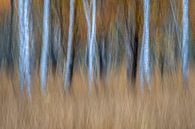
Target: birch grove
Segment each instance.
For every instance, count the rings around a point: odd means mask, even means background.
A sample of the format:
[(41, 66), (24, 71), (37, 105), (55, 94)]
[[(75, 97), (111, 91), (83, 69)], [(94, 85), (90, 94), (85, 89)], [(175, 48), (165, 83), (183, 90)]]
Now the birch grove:
[[(188, 0), (168, 0), (162, 1), (140, 0), (122, 0), (118, 1), (108, 0), (45, 0), (38, 2), (38, 0), (9, 0), (0, 7), (0, 38), (0, 67), (5, 66), (8, 75), (11, 80), (13, 74), (16, 70), (18, 73), (20, 90), (22, 94), (26, 93), (31, 97), (31, 85), (34, 84), (34, 77), (37, 73), (39, 76), (40, 89), (44, 95), (48, 82), (51, 74), (56, 79), (61, 79), (64, 90), (69, 92), (78, 76), (82, 74), (81, 80), (88, 86), (87, 89), (91, 94), (93, 87), (95, 91), (102, 87), (94, 87), (100, 83), (105, 87), (109, 82), (110, 73), (118, 76), (118, 72), (123, 72), (128, 85), (134, 87), (139, 85), (142, 94), (146, 86), (150, 87), (158, 74), (162, 84), (166, 78), (166, 75), (173, 76), (181, 71), (181, 74), (184, 87), (189, 86), (189, 70), (193, 65), (195, 58), (194, 43), (194, 28), (192, 24), (195, 16), (192, 12), (191, 7), (192, 2)], [(8, 7), (2, 8), (7, 4)]]

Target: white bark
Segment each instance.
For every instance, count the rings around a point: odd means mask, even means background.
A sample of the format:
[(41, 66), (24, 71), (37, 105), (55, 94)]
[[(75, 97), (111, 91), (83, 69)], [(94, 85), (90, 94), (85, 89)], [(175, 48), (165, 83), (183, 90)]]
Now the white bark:
[(188, 73), (188, 68), (189, 56), (188, 58), (189, 54), (188, 50), (189, 48), (189, 26), (188, 11), (188, 0), (183, 0), (183, 9), (182, 24), (183, 28), (182, 35), (182, 74), (184, 81), (187, 81)]
[(145, 83), (149, 84), (150, 78), (150, 74), (149, 57), (149, 7), (150, 9), (149, 5), (149, 3), (150, 5), (149, 0), (144, 0), (144, 21), (143, 34), (142, 45), (141, 50), (140, 67), (140, 77), (142, 92), (144, 88), (144, 83), (147, 82)]
[(18, 27), (19, 31), (19, 69), (20, 85), (20, 90), (23, 91), (24, 83), (23, 67), (24, 63), (23, 62), (23, 55), (24, 55), (23, 53), (24, 49), (23, 51), (24, 41), (24, 36), (23, 21), (23, 0), (18, 0), (18, 8), (19, 24), (19, 29)]
[(30, 85), (31, 81), (30, 72), (30, 61), (29, 54), (30, 56), (29, 49), (30, 42), (29, 27), (29, 0), (20, 0), (18, 1), (19, 15), (19, 43), (20, 41), (19, 50), (20, 48), (19, 57), (19, 67), (20, 85), (21, 90), (22, 92), (25, 84), (27, 87), (27, 92), (30, 97)]
[(64, 81), (65, 89), (68, 89), (70, 85), (71, 77), (71, 66), (73, 61), (72, 56), (73, 47), (72, 44), (73, 36), (74, 20), (74, 0), (70, 0), (70, 12), (69, 23), (69, 27), (68, 42), (67, 54), (66, 67), (65, 76)]
[(40, 68), (41, 70), (40, 76), (41, 80), (41, 87), (43, 92), (45, 91), (46, 81), (47, 72), (47, 68), (48, 52), (49, 32), (49, 18), (50, 12), (49, 14), (50, 6), (50, 0), (44, 0), (44, 5), (43, 20), (43, 27), (42, 42), (41, 60)]
[(86, 0), (82, 0), (83, 2), (84, 11), (87, 23), (87, 31), (88, 29), (87, 36), (87, 48), (89, 49), (89, 53), (87, 53), (89, 57), (88, 63), (89, 67), (88, 65), (88, 71), (89, 91), (91, 91), (91, 87), (93, 82), (93, 64), (95, 49), (96, 33), (96, 0), (92, 0), (89, 2)]
[(93, 82), (93, 62), (95, 49), (95, 45), (96, 31), (96, 0), (93, 0), (92, 9), (92, 24), (91, 33), (89, 47), (89, 69), (88, 73), (89, 79), (89, 86), (91, 86)]

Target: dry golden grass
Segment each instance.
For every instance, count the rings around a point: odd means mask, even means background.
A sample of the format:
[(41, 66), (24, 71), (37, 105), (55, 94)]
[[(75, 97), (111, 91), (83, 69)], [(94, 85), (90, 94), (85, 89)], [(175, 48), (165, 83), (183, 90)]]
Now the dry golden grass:
[(124, 69), (119, 72), (115, 72), (113, 69), (104, 85), (99, 80), (96, 84), (98, 90), (89, 96), (87, 89), (86, 80), (82, 73), (83, 72), (75, 72), (71, 94), (67, 95), (64, 95), (62, 87), (62, 78), (60, 74), (54, 77), (50, 74), (48, 76), (47, 92), (45, 96), (42, 96), (39, 87), (38, 73), (33, 79), (32, 97), (30, 101), (27, 97), (22, 97), (19, 93), (19, 87), (16, 74), (10, 81), (4, 72), (0, 72), (0, 128), (3, 129), (82, 129), (157, 129), (195, 129), (195, 88), (194, 86), (195, 82), (193, 76), (194, 76), (193, 71), (190, 75), (189, 84), (189, 90), (185, 92), (184, 91), (180, 83), (180, 77), (175, 73), (171, 77), (170, 74), (165, 76), (164, 81), (159, 81), (158, 72), (154, 73), (154, 78), (151, 85), (151, 90), (146, 90), (144, 95), (140, 95), (139, 88), (132, 89), (127, 87)]

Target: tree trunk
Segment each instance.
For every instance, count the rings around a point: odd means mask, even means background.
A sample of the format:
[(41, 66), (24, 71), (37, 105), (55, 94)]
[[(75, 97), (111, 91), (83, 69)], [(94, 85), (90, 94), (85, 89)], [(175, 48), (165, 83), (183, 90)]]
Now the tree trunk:
[(71, 84), (73, 69), (73, 62), (74, 56), (73, 49), (73, 45), (72, 40), (73, 42), (73, 36), (74, 32), (73, 31), (74, 27), (75, 15), (76, 17), (75, 12), (74, 4), (75, 2), (74, 0), (70, 0), (70, 8), (69, 23), (69, 27), (68, 42), (67, 55), (66, 66), (65, 73), (64, 84), (65, 90), (69, 90)]
[(20, 83), (20, 87), (22, 92), (25, 84), (27, 87), (27, 93), (30, 97), (30, 85), (31, 81), (30, 72), (30, 66), (29, 49), (30, 49), (29, 45), (30, 41), (29, 28), (29, 0), (23, 0), (25, 1), (20, 0), (18, 1), (19, 13), (19, 37), (20, 43), (19, 48), (20, 46), (19, 61), (19, 65)]
[(7, 60), (7, 68), (10, 74), (11, 75), (12, 75), (14, 67), (13, 64), (13, 56), (12, 51), (13, 53), (12, 46), (13, 32), (13, 24), (14, 10), (14, 0), (10, 0), (10, 7), (11, 5), (10, 9), (11, 7), (10, 14), (10, 24), (9, 39), (8, 45)]
[(144, 88), (145, 83), (144, 85), (145, 82), (148, 86), (150, 79), (150, 74), (149, 57), (149, 7), (150, 9), (149, 3), (150, 5), (149, 1), (151, 0), (144, 0), (144, 22), (142, 42), (141, 50), (140, 67), (140, 74), (141, 88), (143, 92)]
[(49, 21), (50, 11), (49, 13), (50, 9), (50, 0), (44, 0), (44, 5), (43, 20), (43, 27), (42, 40), (42, 44), (41, 59), (41, 65), (40, 67), (41, 71), (40, 76), (41, 80), (41, 84), (42, 92), (45, 92), (46, 81), (47, 71), (48, 55), (48, 51), (49, 47), (48, 49), (49, 37)]
[(185, 84), (186, 82), (187, 84), (188, 72), (188, 68), (189, 56), (188, 58), (189, 54), (188, 50), (189, 48), (189, 26), (188, 11), (188, 0), (183, 0), (183, 10), (182, 23), (183, 27), (182, 38), (182, 76)]
[[(96, 0), (93, 0), (89, 2), (85, 0), (81, 0), (83, 1), (83, 5), (86, 19), (87, 23), (88, 32), (87, 37), (87, 49), (86, 56), (88, 68), (88, 78), (89, 92), (91, 92), (92, 88), (93, 80), (94, 82), (93, 71), (93, 63), (95, 51), (95, 47), (96, 33)], [(92, 11), (91, 9), (92, 7)], [(92, 16), (91, 14), (92, 12)]]

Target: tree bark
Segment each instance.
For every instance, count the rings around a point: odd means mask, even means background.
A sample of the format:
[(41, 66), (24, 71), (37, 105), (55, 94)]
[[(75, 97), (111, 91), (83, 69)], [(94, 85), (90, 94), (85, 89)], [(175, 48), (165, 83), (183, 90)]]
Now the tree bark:
[(49, 13), (50, 9), (50, 0), (44, 0), (44, 5), (43, 20), (43, 27), (42, 40), (42, 44), (41, 59), (41, 67), (40, 65), (41, 71), (40, 76), (41, 80), (41, 84), (42, 92), (45, 92), (46, 81), (47, 71), (48, 55), (48, 51), (49, 47), (48, 49), (49, 37), (49, 21), (50, 11)]
[(73, 45), (73, 41), (74, 31), (73, 33), (75, 23), (76, 11), (74, 6), (75, 4), (75, 0), (70, 0), (70, 8), (69, 23), (69, 27), (68, 42), (67, 55), (66, 66), (64, 80), (64, 84), (65, 90), (69, 90), (71, 85), (71, 83), (73, 72), (73, 66), (74, 58)]
[(183, 0), (183, 9), (182, 24), (183, 28), (182, 37), (182, 76), (185, 84), (186, 86), (188, 75), (188, 70), (189, 54), (188, 50), (189, 48), (189, 26), (188, 11), (188, 0)]
[(30, 48), (29, 43), (30, 45), (29, 25), (29, 0), (20, 0), (18, 1), (19, 13), (19, 37), (20, 43), (19, 47), (20, 51), (19, 56), (19, 67), (20, 85), (21, 90), (23, 93), (23, 89), (26, 84), (27, 89), (27, 93), (30, 97), (31, 96), (30, 89), (31, 82), (30, 71), (30, 54), (29, 52)]
[(150, 80), (150, 74), (149, 57), (149, 48), (150, 50), (149, 45), (149, 11), (150, 5), (149, 7), (150, 1), (151, 0), (144, 0), (144, 24), (143, 28), (142, 43), (141, 50), (140, 67), (140, 73), (141, 89), (143, 92), (145, 83), (148, 85)]

